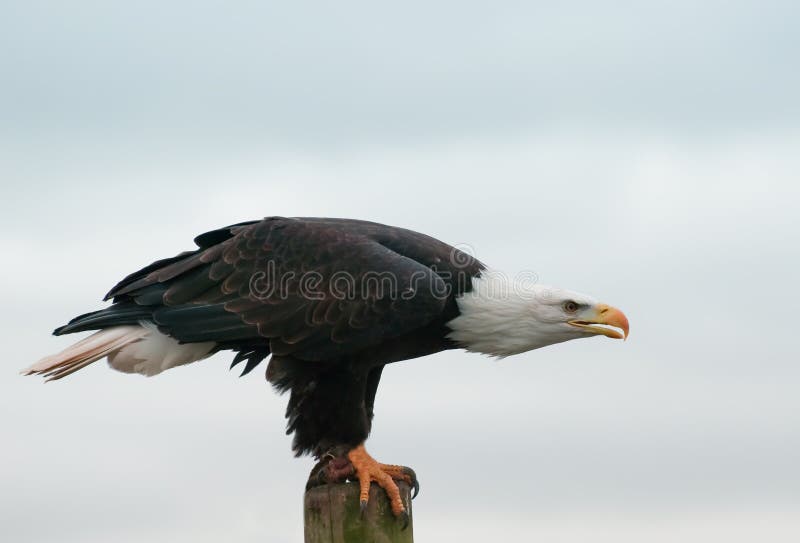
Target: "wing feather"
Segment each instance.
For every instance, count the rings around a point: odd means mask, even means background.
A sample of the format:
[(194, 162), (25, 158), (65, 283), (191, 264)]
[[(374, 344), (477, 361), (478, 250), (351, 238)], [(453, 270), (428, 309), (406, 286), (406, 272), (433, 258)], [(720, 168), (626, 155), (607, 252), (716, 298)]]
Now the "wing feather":
[[(454, 280), (439, 274), (438, 268), (455, 249), (432, 238), (409, 231), (358, 221), (319, 219), (289, 219), (273, 217), (259, 222), (246, 223), (197, 237), (199, 250), (161, 261), (127, 277), (108, 293), (118, 303), (152, 306), (153, 319), (160, 329), (182, 342), (215, 341), (220, 343), (241, 341), (251, 345), (260, 341), (273, 353), (312, 361), (348, 355), (391, 337), (397, 337), (425, 325), (440, 316), (447, 300), (438, 295)], [(387, 290), (368, 281), (370, 274), (387, 274), (393, 282)], [(473, 276), (483, 266), (475, 260), (466, 272)], [(313, 291), (303, 279), (314, 273)], [(341, 278), (348, 292), (340, 296)], [(414, 296), (399, 296), (413, 290)]]

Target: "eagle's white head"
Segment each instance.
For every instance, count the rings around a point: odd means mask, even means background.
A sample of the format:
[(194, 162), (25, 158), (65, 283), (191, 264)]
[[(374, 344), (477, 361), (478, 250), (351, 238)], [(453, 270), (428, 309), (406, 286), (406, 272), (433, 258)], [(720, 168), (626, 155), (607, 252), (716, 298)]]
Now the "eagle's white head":
[(589, 296), (553, 287), (541, 285), (527, 285), (513, 281), (501, 273), (486, 271), (473, 281), (473, 290), (457, 298), (460, 315), (446, 324), (452, 331), (447, 337), (467, 350), (501, 358), (573, 339), (602, 335), (617, 339), (625, 339), (629, 331), (628, 320), (622, 312)]

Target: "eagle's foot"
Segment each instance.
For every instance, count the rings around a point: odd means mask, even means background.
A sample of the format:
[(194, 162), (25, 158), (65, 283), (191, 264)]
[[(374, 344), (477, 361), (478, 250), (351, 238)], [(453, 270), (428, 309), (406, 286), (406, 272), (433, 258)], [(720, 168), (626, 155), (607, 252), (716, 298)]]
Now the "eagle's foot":
[(401, 520), (404, 529), (408, 523), (408, 515), (395, 479), (405, 481), (414, 488), (414, 496), (418, 491), (419, 485), (412, 469), (401, 466), (380, 464), (368, 454), (363, 443), (346, 453), (347, 457), (352, 465), (356, 477), (359, 481), (360, 487), (360, 503), (362, 514), (366, 509), (369, 498), (369, 491), (371, 482), (376, 482), (387, 494), (393, 514)]
[(362, 443), (344, 455), (336, 456), (332, 453), (327, 453), (313, 469), (309, 477), (306, 489), (326, 484), (344, 482), (350, 480), (358, 480), (360, 485), (360, 504), (363, 515), (369, 500), (369, 489), (371, 482), (375, 482), (387, 493), (393, 513), (399, 518), (405, 528), (408, 522), (408, 515), (400, 497), (400, 491), (395, 481), (402, 481), (408, 484), (412, 489), (412, 498), (416, 497), (419, 491), (419, 484), (414, 470), (406, 466), (382, 464), (373, 459), (366, 451)]

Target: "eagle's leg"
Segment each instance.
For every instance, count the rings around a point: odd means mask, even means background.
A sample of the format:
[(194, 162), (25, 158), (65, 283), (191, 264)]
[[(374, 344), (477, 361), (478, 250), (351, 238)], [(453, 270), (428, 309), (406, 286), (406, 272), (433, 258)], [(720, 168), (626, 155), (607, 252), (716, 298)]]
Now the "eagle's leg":
[(395, 516), (403, 520), (404, 525), (408, 523), (408, 516), (405, 506), (402, 501), (399, 489), (394, 479), (396, 478), (407, 482), (417, 490), (418, 486), (412, 470), (399, 466), (381, 464), (369, 455), (362, 443), (348, 452), (347, 457), (352, 465), (360, 485), (360, 499), (361, 511), (365, 510), (368, 503), (370, 484), (374, 481), (387, 493), (392, 511)]

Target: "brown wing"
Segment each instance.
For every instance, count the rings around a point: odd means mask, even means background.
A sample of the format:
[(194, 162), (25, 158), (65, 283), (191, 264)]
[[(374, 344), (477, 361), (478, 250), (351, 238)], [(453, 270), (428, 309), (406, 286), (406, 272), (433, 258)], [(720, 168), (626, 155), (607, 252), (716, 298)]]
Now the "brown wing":
[[(120, 311), (151, 310), (151, 319), (167, 334), (185, 342), (212, 341), (228, 345), (268, 342), (271, 353), (309, 360), (322, 360), (351, 354), (388, 338), (403, 335), (438, 318), (451, 295), (450, 284), (429, 266), (450, 259), (452, 247), (420, 234), (359, 221), (271, 218), (255, 223), (245, 223), (198, 237), (199, 250), (154, 264), (126, 278), (106, 295), (113, 299)], [(407, 248), (429, 262), (420, 262), (390, 248)]]

